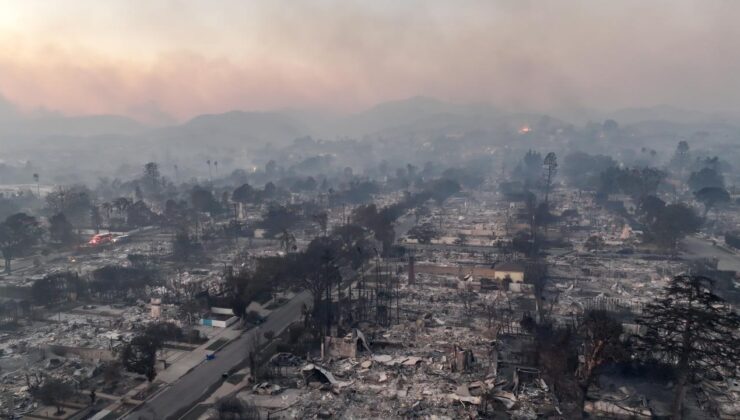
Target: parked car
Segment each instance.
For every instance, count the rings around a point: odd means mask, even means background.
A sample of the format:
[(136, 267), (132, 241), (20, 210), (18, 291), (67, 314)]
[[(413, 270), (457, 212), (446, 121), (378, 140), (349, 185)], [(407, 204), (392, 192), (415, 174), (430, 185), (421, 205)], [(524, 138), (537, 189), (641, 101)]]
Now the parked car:
[(120, 235), (113, 238), (112, 241), (112, 242), (118, 244), (130, 242), (131, 238), (129, 235), (127, 235), (123, 234), (125, 235)]

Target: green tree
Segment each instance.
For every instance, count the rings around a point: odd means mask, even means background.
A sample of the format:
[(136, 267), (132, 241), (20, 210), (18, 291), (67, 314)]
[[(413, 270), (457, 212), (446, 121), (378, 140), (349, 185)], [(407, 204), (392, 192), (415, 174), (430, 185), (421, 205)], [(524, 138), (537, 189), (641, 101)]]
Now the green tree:
[(111, 205), (112, 209), (115, 209), (119, 219), (125, 219), (126, 213), (129, 207), (133, 206), (133, 202), (131, 199), (124, 197), (119, 197), (113, 201)]
[(213, 214), (220, 213), (222, 209), (219, 202), (214, 197), (211, 191), (200, 186), (196, 186), (191, 191), (190, 197), (192, 206), (196, 211), (203, 212), (207, 212)]
[(253, 188), (247, 183), (246, 183), (235, 189), (232, 195), (232, 200), (236, 202), (244, 204), (253, 203), (257, 200), (258, 196), (257, 191)]
[(709, 211), (714, 208), (719, 204), (729, 203), (731, 198), (728, 192), (724, 188), (718, 187), (706, 187), (699, 190), (694, 193), (696, 199), (704, 205), (704, 217), (706, 217)]
[(291, 231), (300, 220), (300, 217), (296, 209), (292, 207), (288, 207), (276, 204), (271, 204), (263, 215), (259, 227), (265, 229), (266, 236), (270, 237), (274, 237), (287, 231)]
[(91, 211), (93, 206), (90, 189), (82, 185), (75, 185), (73, 186), (59, 186), (46, 196), (47, 205), (53, 214), (63, 213), (74, 226), (87, 226), (90, 221)]
[(50, 226), (49, 228), (49, 232), (51, 239), (64, 245), (70, 245), (76, 243), (78, 238), (74, 231), (74, 228), (63, 213), (57, 213), (49, 219)]
[(154, 225), (158, 219), (158, 215), (152, 211), (144, 201), (139, 200), (128, 207), (126, 211), (126, 222), (129, 227), (139, 227)]
[(55, 406), (57, 410), (57, 415), (63, 414), (62, 404), (64, 401), (69, 399), (75, 394), (74, 389), (71, 385), (58, 379), (49, 379), (40, 387), (35, 392), (35, 396), (41, 400), (45, 404), (51, 406)]
[(24, 213), (18, 213), (8, 217), (4, 222), (0, 223), (0, 245), (5, 263), (5, 272), (11, 274), (11, 261), (17, 255), (28, 251), (34, 245), (38, 242), (42, 235), (43, 231), (35, 217), (30, 216)]
[(531, 186), (537, 182), (542, 170), (543, 159), (540, 153), (533, 150), (528, 150), (517, 168), (517, 173), (523, 178), (526, 185)]
[(389, 250), (395, 238), (395, 232), (393, 224), (395, 216), (385, 209), (378, 211), (376, 204), (365, 205), (359, 206), (353, 210), (352, 217), (353, 222), (373, 232), (374, 238), (382, 243), (384, 251)]
[(59, 272), (47, 275), (42, 278), (35, 281), (31, 287), (31, 296), (36, 304), (47, 306), (68, 299), (82, 295), (87, 293), (87, 286), (84, 280), (82, 280), (76, 272)]
[(650, 233), (652, 234), (656, 243), (674, 252), (676, 251), (680, 240), (687, 235), (696, 232), (702, 224), (701, 220), (692, 209), (683, 204), (674, 204), (666, 205), (653, 222), (649, 226)]
[(125, 369), (131, 372), (143, 375), (151, 382), (156, 376), (156, 371), (155, 367), (156, 361), (156, 355), (160, 345), (160, 341), (147, 334), (136, 335), (129, 343), (124, 346), (121, 355), (121, 362)]
[(158, 347), (161, 347), (162, 343), (166, 341), (182, 341), (184, 338), (183, 330), (172, 322), (159, 322), (157, 323), (151, 324), (145, 329), (144, 334), (156, 342)]
[(582, 152), (575, 152), (565, 156), (562, 167), (563, 173), (570, 185), (579, 188), (597, 188), (599, 183), (599, 175), (609, 168), (616, 167), (616, 163), (611, 157), (603, 155), (592, 155)]
[(21, 206), (19, 201), (15, 198), (11, 196), (6, 196), (0, 192), (0, 220), (3, 220), (9, 216), (17, 213), (21, 210)]
[(554, 223), (558, 221), (558, 216), (550, 212), (549, 206), (546, 202), (542, 202), (538, 205), (537, 205), (534, 211), (535, 222), (536, 226), (541, 226), (545, 228)]
[(690, 149), (688, 143), (685, 141), (680, 141), (677, 146), (676, 153), (676, 154), (680, 156), (684, 156), (687, 155)]
[(263, 301), (268, 300), (274, 289), (291, 281), (300, 273), (296, 271), (300, 254), (295, 253), (284, 256), (275, 256), (258, 258), (253, 272), (247, 269), (241, 269), (226, 278), (237, 296), (230, 302), (233, 309), (243, 314), (242, 305), (245, 310), (247, 305), (254, 300)]
[(337, 264), (337, 252), (335, 243), (326, 237), (320, 237), (311, 242), (304, 253), (297, 258), (293, 270), (299, 273), (298, 281), (300, 285), (311, 292), (314, 300), (314, 313), (318, 319), (324, 318), (326, 325), (326, 332), (330, 331), (332, 322), (332, 293), (333, 287), (341, 285), (342, 277)]
[(684, 171), (689, 161), (689, 153), (690, 149), (689, 144), (685, 141), (680, 141), (677, 145), (676, 150), (672, 159), (670, 163), (674, 167), (678, 169), (679, 177), (683, 178)]
[(711, 187), (724, 188), (724, 178), (717, 170), (705, 167), (697, 172), (692, 172), (689, 178), (688, 183), (692, 191), (698, 191), (704, 188)]
[(161, 195), (165, 182), (160, 173), (157, 162), (150, 162), (145, 164), (142, 176), (140, 180), (143, 195), (151, 199), (159, 199)]
[(434, 226), (432, 223), (424, 223), (424, 224), (415, 226), (411, 228), (408, 232), (409, 238), (415, 239), (421, 244), (429, 244), (432, 240), (440, 238), (440, 233)]
[(633, 199), (638, 200), (642, 197), (649, 195), (655, 195), (659, 185), (666, 176), (665, 172), (654, 168), (647, 167), (639, 169), (630, 169), (624, 170), (618, 178), (617, 182), (622, 192), (631, 196)]
[(461, 186), (457, 181), (446, 178), (440, 178), (429, 183), (426, 188), (432, 199), (441, 204), (450, 197), (461, 191)]
[(644, 196), (639, 200), (636, 213), (642, 217), (645, 223), (650, 224), (655, 222), (657, 218), (664, 209), (666, 204), (663, 200), (653, 195), (647, 195), (649, 196)]
[(737, 333), (740, 328), (740, 318), (728, 304), (713, 292), (713, 280), (703, 276), (682, 275), (674, 278), (665, 289), (662, 297), (645, 306), (644, 314), (638, 321), (645, 329), (645, 333), (637, 338), (638, 347), (648, 359), (656, 359), (673, 365), (677, 376), (672, 407), (673, 419), (681, 419), (687, 383), (711, 372), (722, 376), (733, 375), (737, 369), (740, 358), (740, 340)]
[(112, 298), (121, 297), (132, 294), (143, 295), (147, 287), (154, 287), (160, 285), (162, 282), (156, 270), (116, 265), (107, 265), (91, 272), (90, 290), (98, 294)]
[(40, 182), (40, 177), (38, 173), (33, 173), (33, 179), (37, 186), (37, 197), (40, 197), (40, 187), (39, 180)]
[(606, 119), (602, 125), (602, 127), (603, 131), (607, 133), (611, 133), (615, 132), (619, 130), (619, 126), (617, 122), (615, 120), (611, 119)]

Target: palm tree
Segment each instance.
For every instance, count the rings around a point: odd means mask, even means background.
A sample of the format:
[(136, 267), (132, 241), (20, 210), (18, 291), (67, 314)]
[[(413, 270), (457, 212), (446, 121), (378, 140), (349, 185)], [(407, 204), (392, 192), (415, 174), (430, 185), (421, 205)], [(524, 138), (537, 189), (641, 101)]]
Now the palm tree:
[(557, 172), (557, 158), (555, 152), (549, 152), (546, 156), (542, 164), (546, 167), (545, 182), (546, 193), (545, 198), (545, 203), (548, 204), (549, 202), (549, 195), (551, 190), (553, 178)]
[(209, 180), (212, 182), (211, 162), (211, 161), (209, 158), (206, 162), (208, 166), (209, 172)]
[(40, 190), (39, 179), (39, 175), (38, 173), (34, 173), (33, 176), (33, 178), (35, 182), (37, 185), (37, 196), (40, 197)]

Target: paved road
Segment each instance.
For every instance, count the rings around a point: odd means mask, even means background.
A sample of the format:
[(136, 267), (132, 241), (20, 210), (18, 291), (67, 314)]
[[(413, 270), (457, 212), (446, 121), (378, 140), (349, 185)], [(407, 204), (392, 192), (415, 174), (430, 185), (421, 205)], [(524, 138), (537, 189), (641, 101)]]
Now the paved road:
[(740, 256), (737, 255), (714, 245), (709, 241), (695, 237), (688, 237), (684, 240), (683, 244), (687, 252), (688, 253), (695, 257), (710, 258), (715, 258), (719, 259), (718, 266), (719, 270), (732, 270), (740, 272)]
[[(88, 261), (90, 257), (97, 254), (91, 254), (83, 253), (73, 250), (58, 252), (53, 252), (46, 256), (42, 257), (35, 255), (27, 257), (13, 259), (11, 263), (12, 275), (17, 276), (21, 276), (27, 271), (36, 268), (34, 264), (34, 259), (39, 258), (44, 265), (44, 261), (54, 261), (65, 258), (75, 257), (80, 261)], [(128, 232), (131, 237), (131, 241), (120, 245), (114, 244), (109, 244), (99, 250), (102, 251), (121, 250), (131, 243), (138, 242), (151, 242), (155, 239), (159, 238), (165, 240), (169, 240), (173, 234), (164, 233), (162, 229), (158, 228), (147, 228)], [(8, 276), (4, 271), (4, 263), (0, 269), (0, 277)], [(0, 263), (3, 263), (2, 259), (0, 259)]]
[[(18, 259), (13, 259), (11, 262), (11, 267), (12, 271), (11, 275), (18, 275), (31, 268), (33, 268), (33, 257)], [(0, 272), (0, 276), (7, 276), (4, 265), (3, 266)]]
[(303, 304), (310, 305), (311, 299), (310, 293), (302, 292), (280, 308), (270, 314), (265, 323), (259, 327), (249, 331), (217, 353), (215, 359), (201, 364), (147, 403), (126, 417), (129, 420), (143, 419), (152, 420), (168, 419), (190, 407), (206, 397), (205, 393), (222, 379), (221, 375), (240, 364), (247, 356), (249, 350), (254, 342), (256, 334), (262, 334), (267, 331), (273, 331), (277, 333), (301, 317)]

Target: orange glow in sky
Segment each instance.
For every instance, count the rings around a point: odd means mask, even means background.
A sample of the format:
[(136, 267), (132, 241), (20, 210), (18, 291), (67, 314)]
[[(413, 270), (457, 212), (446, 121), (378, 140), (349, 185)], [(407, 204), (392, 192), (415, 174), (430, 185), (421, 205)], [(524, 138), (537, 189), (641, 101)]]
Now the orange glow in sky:
[(181, 120), (203, 113), (245, 110), (314, 107), (342, 112), (356, 111), (382, 101), (424, 95), (456, 102), (490, 102), (510, 110), (638, 106), (664, 103), (688, 107), (714, 109), (738, 107), (740, 56), (738, 52), (740, 2), (713, 2), (686, 0), (595, 2), (590, 1), (428, 0), (391, 1), (319, 0), (299, 2), (283, 0), (172, 0), (150, 1), (110, 0), (7, 0), (0, 3), (0, 94), (26, 113), (39, 108), (71, 114), (117, 113), (148, 121)]

